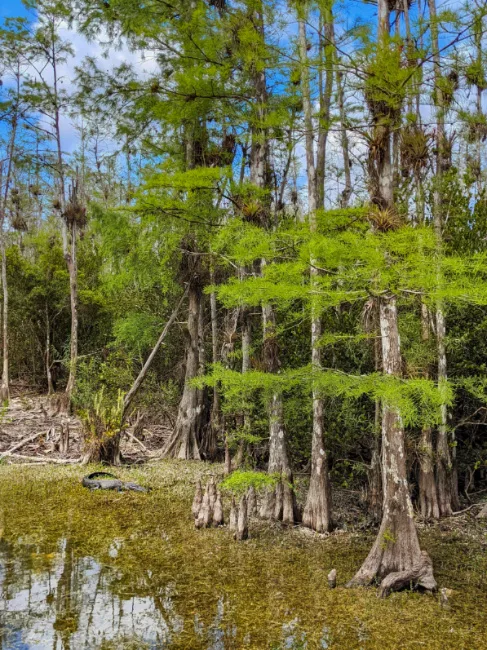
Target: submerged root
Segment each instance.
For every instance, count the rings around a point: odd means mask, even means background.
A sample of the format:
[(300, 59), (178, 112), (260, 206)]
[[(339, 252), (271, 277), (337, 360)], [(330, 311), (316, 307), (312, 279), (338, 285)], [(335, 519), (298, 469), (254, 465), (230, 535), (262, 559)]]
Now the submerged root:
[(380, 598), (384, 598), (394, 591), (397, 591), (409, 586), (413, 588), (420, 587), (427, 591), (434, 592), (437, 588), (437, 584), (433, 574), (433, 565), (431, 559), (426, 551), (422, 551), (419, 559), (410, 569), (391, 573), (384, 578), (380, 585), (378, 595)]

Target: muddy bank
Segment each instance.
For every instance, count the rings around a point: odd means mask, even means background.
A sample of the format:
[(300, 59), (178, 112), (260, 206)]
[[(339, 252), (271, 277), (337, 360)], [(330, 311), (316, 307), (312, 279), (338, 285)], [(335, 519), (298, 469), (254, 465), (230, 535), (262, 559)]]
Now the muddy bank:
[[(195, 531), (190, 510), (194, 484), (201, 475), (220, 474), (221, 467), (198, 463), (170, 461), (147, 467), (116, 471), (121, 478), (153, 487), (151, 494), (89, 492), (78, 482), (85, 471), (79, 467), (0, 467), (0, 505), (2, 513), (0, 609), (4, 648), (147, 648), (210, 649), (265, 648), (282, 649), (321, 648), (354, 649), (441, 648), (483, 650), (486, 646), (487, 614), (487, 539), (484, 525), (468, 515), (420, 530), (424, 546), (432, 555), (439, 584), (452, 590), (449, 609), (441, 609), (437, 597), (404, 592), (379, 601), (374, 589), (347, 590), (343, 587), (368, 552), (373, 531), (339, 532), (326, 537), (251, 521), (251, 540), (237, 545), (227, 529)], [(338, 589), (329, 590), (326, 577), (332, 567), (338, 570)]]

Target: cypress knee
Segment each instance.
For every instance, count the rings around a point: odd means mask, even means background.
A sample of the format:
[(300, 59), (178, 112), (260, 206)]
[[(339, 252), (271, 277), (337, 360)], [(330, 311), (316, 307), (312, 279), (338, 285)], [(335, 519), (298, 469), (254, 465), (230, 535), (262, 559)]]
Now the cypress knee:
[(202, 503), (203, 496), (202, 491), (202, 487), (201, 482), (199, 479), (197, 482), (195, 494), (193, 501), (192, 508), (192, 513), (194, 518), (197, 519), (199, 515)]
[(220, 490), (216, 490), (216, 496), (215, 501), (213, 509), (213, 524), (215, 527), (222, 526), (224, 523), (223, 507), (222, 502), (221, 494)]
[(247, 503), (247, 499), (244, 494), (241, 498), (239, 505), (238, 514), (236, 537), (237, 541), (242, 541), (248, 539), (248, 526)]

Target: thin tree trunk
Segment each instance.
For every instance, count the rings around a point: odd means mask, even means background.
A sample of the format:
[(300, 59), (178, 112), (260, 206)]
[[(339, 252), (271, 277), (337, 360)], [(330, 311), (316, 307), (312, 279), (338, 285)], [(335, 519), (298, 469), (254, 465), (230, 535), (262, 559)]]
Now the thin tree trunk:
[[(435, 87), (436, 129), (436, 176), (434, 180), (433, 199), (433, 216), (439, 257), (442, 253), (442, 194), (440, 185), (442, 177), (445, 141), (445, 105), (442, 92), (439, 41), (436, 7), (435, 0), (428, 0), (431, 29), (431, 40)], [(442, 404), (440, 408), (440, 424), (438, 429), (436, 463), (438, 494), (438, 503), (441, 516), (449, 516), (452, 511), (452, 461), (450, 451), (447, 423), (448, 412), (446, 404)], [(445, 344), (446, 328), (443, 306), (439, 301), (436, 307), (436, 326), (438, 361), (438, 385), (447, 381), (447, 364)], [(440, 284), (443, 279), (439, 278)]]
[(3, 344), (3, 353), (2, 376), (0, 390), (0, 402), (3, 404), (8, 404), (10, 395), (9, 390), (9, 351), (8, 304), (8, 292), (7, 271), (6, 254), (3, 227), (3, 219), (2, 222), (2, 230), (0, 243), (1, 247), (1, 260), (2, 280), (3, 302), (3, 320), (2, 324)]
[(67, 402), (69, 407), (75, 386), (78, 351), (78, 290), (77, 281), (78, 277), (77, 258), (77, 226), (74, 221), (70, 227), (70, 244), (67, 255), (65, 257), (69, 272), (70, 294), (71, 320), (70, 345), (70, 360), (69, 375), (66, 390)]
[[(208, 430), (208, 452), (209, 458), (214, 459), (217, 451), (217, 442), (220, 436), (222, 423), (220, 396), (220, 386), (216, 383), (213, 390), (213, 399), (209, 425)], [(218, 317), (216, 296), (215, 292), (211, 292), (210, 297), (210, 312), (211, 322), (212, 344), (212, 359), (213, 365), (217, 363), (219, 358), (218, 353)], [(212, 268), (210, 279), (212, 285), (215, 281), (214, 272)]]
[[(330, 112), (333, 87), (333, 64), (334, 52), (333, 35), (334, 31), (331, 4), (325, 5), (320, 16), (320, 63), (325, 66), (325, 79), (323, 83), (322, 68), (319, 72), (319, 83), (320, 111), (318, 119), (318, 138), (316, 160), (316, 179), (317, 207), (321, 209), (325, 208), (325, 178), (326, 152), (330, 123)], [(321, 34), (322, 28), (324, 32), (323, 38)], [(304, 54), (306, 61), (306, 50)], [(324, 54), (324, 62), (322, 58)]]
[[(422, 427), (419, 451), (419, 492), (420, 510), (423, 517), (427, 519), (438, 519), (440, 515), (438, 500), (436, 480), (434, 470), (434, 459), (433, 436), (431, 427)], [(422, 340), (426, 342), (429, 338), (429, 315), (427, 306), (422, 302), (421, 309)]]
[[(242, 314), (242, 375), (248, 372), (250, 368), (251, 333), (249, 319), (247, 310), (244, 310)], [(243, 439), (239, 441), (236, 454), (233, 461), (233, 468), (237, 469), (242, 466), (244, 461), (245, 447), (245, 442)], [(248, 432), (250, 428), (250, 418), (248, 413), (244, 411), (241, 416), (241, 420), (244, 432)]]
[(347, 123), (345, 107), (343, 84), (343, 75), (337, 65), (336, 77), (337, 75), (337, 96), (339, 108), (341, 131), (341, 144), (345, 181), (345, 185), (340, 198), (340, 203), (343, 208), (348, 207), (350, 198), (352, 194), (351, 167), (351, 164), (349, 148), (349, 142), (347, 130)]
[(75, 222), (68, 224), (65, 216), (66, 206), (66, 182), (61, 137), (57, 62), (55, 25), (52, 21), (51, 42), (51, 51), (53, 75), (54, 131), (56, 140), (60, 210), (62, 222), (62, 231), (63, 253), (69, 273), (71, 318), (69, 374), (65, 392), (66, 400), (65, 409), (69, 409), (71, 404), (72, 396), (75, 387), (78, 350), (78, 312), (77, 305), (78, 301), (77, 290), (77, 227)]
[[(303, 515), (303, 524), (319, 532), (328, 532), (332, 527), (331, 514), (331, 487), (328, 474), (327, 457), (324, 442), (324, 402), (318, 391), (314, 386), (313, 391), (313, 424), (310, 483)], [(316, 216), (320, 194), (314, 159), (314, 152), (311, 97), (307, 51), (307, 41), (304, 17), (299, 19), (299, 45), (302, 70), (302, 90), (305, 119), (309, 220), (311, 232), (316, 232), (317, 228)], [(311, 358), (314, 371), (318, 373), (321, 369), (321, 354), (320, 341), (322, 334), (321, 317), (316, 304), (312, 306), (311, 325)], [(316, 284), (318, 272), (313, 255), (310, 260), (310, 280), (312, 285)], [(326, 144), (326, 136), (320, 144), (323, 157)], [(324, 158), (319, 163), (324, 166)]]
[(10, 397), (9, 387), (9, 333), (8, 320), (9, 318), (7, 264), (6, 255), (6, 243), (5, 226), (7, 202), (13, 171), (13, 159), (15, 151), (15, 146), (19, 115), (20, 77), (20, 69), (17, 65), (16, 82), (16, 102), (13, 110), (10, 136), (7, 149), (7, 170), (5, 176), (5, 185), (2, 184), (3, 178), (3, 164), (0, 165), (0, 237), (3, 305), (2, 310), (3, 323), (2, 330), (2, 351), (3, 355), (2, 374), (0, 389), (0, 402), (7, 405)]
[[(283, 411), (282, 394), (279, 392), (272, 395), (268, 404), (270, 442), (269, 453), (269, 473), (278, 472), (283, 477), (276, 489), (270, 490), (264, 497), (260, 516), (281, 520), (286, 523), (294, 523), (296, 511), (294, 493), (292, 487), (292, 478), (287, 453), (287, 447)], [(254, 73), (255, 105), (254, 123), (252, 129), (252, 136), (250, 162), (250, 182), (263, 190), (268, 186), (269, 168), (269, 149), (268, 134), (265, 126), (267, 111), (267, 88), (265, 67), (256, 68)], [(275, 312), (271, 305), (264, 305), (262, 309), (264, 341), (264, 364), (267, 372), (277, 372), (279, 364), (276, 334)], [(264, 16), (262, 0), (257, 0), (251, 23), (258, 38), (265, 44)], [(265, 226), (270, 227), (270, 219), (267, 215)], [(265, 266), (265, 260), (262, 260), (261, 266)]]
[(50, 346), (51, 346), (50, 333), (50, 325), (48, 309), (47, 304), (45, 309), (46, 315), (46, 340), (45, 357), (46, 373), (48, 389), (48, 395), (53, 394), (54, 390), (53, 386), (51, 369)]

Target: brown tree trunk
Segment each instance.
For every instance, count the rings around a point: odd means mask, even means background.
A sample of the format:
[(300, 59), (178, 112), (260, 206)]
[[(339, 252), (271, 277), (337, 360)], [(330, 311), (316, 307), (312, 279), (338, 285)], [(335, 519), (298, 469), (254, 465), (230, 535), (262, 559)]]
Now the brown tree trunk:
[[(282, 395), (276, 392), (272, 396), (268, 405), (270, 443), (269, 441), (269, 456), (268, 473), (273, 474), (278, 474), (282, 477), (275, 488), (267, 489), (263, 497), (260, 512), (262, 518), (278, 520), (292, 525), (297, 517), (297, 508), (292, 483), (292, 475), (288, 458), (286, 435), (284, 420)], [(264, 359), (267, 372), (277, 372), (279, 366), (275, 327), (276, 326), (274, 310), (269, 304), (263, 308), (264, 348)]]
[[(209, 425), (208, 430), (208, 457), (213, 460), (216, 457), (218, 440), (221, 434), (222, 422), (220, 396), (220, 386), (216, 383), (213, 390), (213, 398)], [(210, 297), (211, 330), (212, 336), (212, 363), (215, 364), (219, 361), (218, 348), (218, 317), (216, 296), (215, 292), (211, 292)], [(212, 268), (210, 280), (213, 285), (215, 281), (214, 272)]]
[[(424, 580), (421, 572), (416, 576), (414, 572), (416, 568), (423, 560), (414, 521), (412, 504), (408, 487), (404, 430), (400, 414), (397, 409), (385, 402), (382, 409), (382, 461), (384, 497), (382, 522), (375, 542), (362, 566), (350, 582), (348, 586), (367, 585), (376, 579), (382, 580), (392, 573), (406, 572), (415, 583), (429, 589), (435, 588), (430, 581)], [(394, 295), (380, 298), (380, 327), (382, 340), (383, 370), (386, 375), (400, 376), (402, 364), (398, 331), (396, 301)]]
[[(367, 585), (376, 579), (382, 580), (380, 595), (386, 595), (390, 590), (398, 589), (409, 583), (422, 586), (431, 590), (436, 587), (429, 558), (421, 551), (415, 526), (413, 509), (408, 486), (404, 428), (399, 410), (384, 399), (382, 406), (382, 473), (383, 503), (382, 520), (376, 540), (362, 566), (349, 583), (349, 586)], [(390, 294), (379, 297), (379, 322), (382, 352), (382, 368), (385, 375), (401, 377), (402, 369), (396, 300), (394, 295)], [(390, 124), (386, 128), (380, 152), (369, 151), (369, 163), (373, 165), (372, 172), (377, 174), (371, 189), (372, 199), (382, 208), (391, 208), (394, 204), (393, 181), (390, 156)], [(389, 0), (378, 0), (379, 41), (386, 45), (389, 34)]]
[[(442, 73), (440, 65), (440, 55), (436, 4), (435, 0), (428, 0), (428, 4), (431, 24), (431, 40), (435, 87), (436, 131), (436, 176), (434, 180), (433, 197), (433, 217), (439, 257), (442, 253), (443, 228), (442, 209), (443, 199), (440, 185), (442, 177), (445, 141), (445, 105), (442, 88)], [(439, 511), (441, 516), (449, 516), (452, 511), (452, 461), (450, 453), (447, 424), (447, 404), (442, 404), (440, 408), (440, 424), (438, 430), (436, 453), (436, 467)], [(438, 384), (447, 381), (447, 363), (445, 345), (446, 329), (443, 304), (439, 301), (436, 307), (436, 325), (438, 360)], [(438, 275), (438, 282), (442, 284), (441, 271)]]
[[(452, 466), (448, 436), (447, 421), (447, 407), (445, 403), (440, 406), (440, 414), (441, 420), (438, 430), (436, 454), (436, 466), (438, 497), (438, 503), (440, 516), (450, 516), (452, 512)], [(446, 354), (444, 341), (445, 337), (445, 324), (443, 311), (441, 306), (438, 306), (436, 313), (436, 324), (438, 359), (438, 384), (447, 381), (446, 368)]]
[[(327, 462), (327, 456), (324, 443), (324, 402), (317, 389), (313, 387), (313, 422), (310, 483), (302, 518), (304, 525), (319, 532), (327, 532), (332, 528), (331, 513), (332, 501)], [(305, 119), (309, 220), (311, 233), (317, 230), (316, 211), (319, 207), (321, 179), (318, 179), (316, 171), (313, 137), (312, 110), (307, 50), (306, 29), (303, 15), (299, 20), (299, 45), (302, 68), (302, 90)], [(321, 316), (316, 303), (312, 306), (311, 339), (311, 359), (313, 368), (317, 373), (322, 369), (320, 341), (322, 334)], [(310, 258), (310, 280), (312, 285), (316, 284), (318, 272), (314, 258)], [(319, 144), (318, 154), (322, 153), (322, 161), (317, 155), (317, 163), (324, 167), (325, 159), (326, 136)], [(329, 112), (329, 98), (325, 98), (324, 113)], [(331, 86), (326, 91), (331, 94)]]
[[(242, 314), (242, 375), (248, 372), (250, 368), (251, 330), (247, 310), (244, 310)], [(238, 444), (237, 451), (233, 460), (233, 468), (236, 469), (240, 468), (243, 464), (245, 451), (245, 442), (242, 438)], [(248, 412), (243, 412), (241, 416), (241, 422), (244, 433), (250, 431), (250, 418)]]
[(200, 332), (199, 322), (200, 318), (200, 307), (203, 296), (201, 286), (197, 281), (190, 284), (188, 295), (189, 299), (188, 312), (186, 363), (185, 384), (174, 429), (164, 449), (164, 456), (183, 459), (195, 459), (200, 460), (199, 438), (201, 428), (204, 405), (202, 401), (202, 391), (194, 387), (189, 383), (199, 374), (200, 360), (199, 348)]
[(46, 372), (48, 391), (48, 395), (52, 395), (54, 391), (52, 379), (51, 366), (50, 349), (51, 345), (50, 340), (50, 326), (48, 309), (46, 304), (46, 339), (45, 358)]
[(7, 269), (5, 224), (7, 203), (13, 171), (13, 159), (15, 151), (17, 129), (18, 125), (18, 118), (20, 91), (20, 65), (18, 63), (16, 77), (16, 100), (13, 110), (10, 135), (7, 150), (7, 168), (5, 176), (5, 182), (3, 186), (3, 160), (0, 164), (0, 245), (3, 301), (2, 312), (3, 325), (2, 328), (2, 352), (3, 356), (2, 373), (0, 388), (0, 404), (8, 404), (10, 396), (9, 386), (9, 329), (8, 324), (9, 314)]
[[(433, 436), (431, 427), (423, 427), (421, 435), (419, 451), (419, 494), (420, 510), (423, 517), (427, 519), (438, 519), (440, 515), (438, 500), (436, 480), (434, 472), (434, 459)], [(422, 302), (421, 320), (422, 326), (422, 340), (426, 342), (429, 338), (429, 315), (427, 306)]]
[[(316, 160), (316, 179), (317, 207), (323, 209), (325, 206), (325, 173), (327, 144), (330, 125), (330, 112), (333, 87), (333, 61), (334, 55), (333, 32), (333, 19), (331, 3), (325, 3), (320, 15), (320, 41), (319, 45), (320, 53), (319, 89), (320, 109), (318, 120), (318, 138)], [(325, 79), (323, 80), (322, 66), (325, 66)], [(308, 58), (304, 52), (304, 61)], [(300, 56), (303, 58), (303, 51)], [(323, 38), (321, 36), (323, 30)]]
[[(375, 400), (374, 434), (371, 447), (371, 461), (368, 471), (368, 486), (367, 501), (368, 509), (374, 521), (379, 522), (382, 516), (382, 502), (383, 498), (382, 483), (381, 452), (381, 405), (380, 400)], [(378, 309), (378, 304), (376, 300), (372, 300), (371, 305), (373, 318), (372, 321), (372, 330), (375, 334), (374, 343), (374, 363), (375, 371), (378, 372), (382, 369), (381, 360), (382, 352), (381, 348), (380, 329)]]
[(54, 131), (56, 140), (59, 192), (59, 200), (61, 217), (63, 221), (62, 226), (63, 253), (69, 273), (71, 320), (70, 353), (69, 374), (65, 392), (65, 402), (62, 406), (64, 410), (69, 410), (71, 406), (72, 395), (75, 387), (78, 350), (78, 306), (77, 283), (77, 227), (75, 219), (69, 224), (66, 217), (66, 181), (61, 138), (60, 121), (60, 105), (58, 85), (58, 79), (55, 26), (52, 21), (51, 46), (51, 59), (53, 75), (53, 111)]
[(368, 471), (368, 486), (367, 503), (368, 509), (374, 521), (379, 522), (382, 516), (382, 476), (380, 454), (381, 447), (380, 428), (380, 421), (381, 417), (380, 412), (381, 407), (379, 401), (376, 401), (375, 407), (376, 411), (376, 424), (372, 446), (371, 462)]
[(6, 254), (3, 227), (3, 219), (2, 221), (2, 230), (0, 242), (1, 250), (2, 291), (3, 293), (3, 307), (2, 311), (3, 321), (2, 325), (3, 341), (3, 354), (2, 375), (0, 389), (0, 403), (3, 405), (8, 404), (10, 395), (9, 390), (9, 339), (8, 316), (8, 290), (7, 273)]
[[(270, 399), (268, 406), (270, 442), (268, 471), (280, 473), (283, 477), (276, 488), (268, 491), (263, 500), (260, 516), (281, 520), (286, 523), (293, 523), (296, 512), (295, 499), (292, 487), (292, 476), (288, 460), (285, 428), (284, 424), (282, 394), (274, 393)], [(255, 68), (254, 78), (255, 100), (254, 124), (252, 126), (252, 136), (250, 160), (250, 182), (259, 188), (264, 189), (268, 186), (269, 170), (269, 144), (266, 126), (267, 108), (267, 89), (265, 68)], [(278, 346), (277, 348), (275, 313), (272, 305), (264, 305), (262, 309), (264, 341), (264, 364), (267, 372), (275, 373), (279, 369)], [(265, 45), (264, 15), (262, 0), (257, 0), (251, 23), (258, 39)], [(266, 214), (262, 226), (268, 228), (271, 224), (270, 215)], [(261, 267), (265, 266), (265, 260), (262, 260)], [(266, 212), (271, 209), (268, 204)]]
[(419, 472), (419, 498), (421, 515), (426, 519), (439, 519), (440, 513), (438, 503), (437, 488), (434, 470), (434, 453), (431, 427), (423, 427), (421, 434), (419, 453), (419, 461), (420, 465)]
[(68, 381), (66, 387), (67, 404), (70, 405), (75, 386), (78, 352), (78, 293), (77, 280), (78, 276), (77, 259), (77, 226), (74, 221), (69, 227), (70, 232), (68, 253), (64, 253), (69, 272), (70, 294), (71, 320), (70, 349), (70, 360)]

